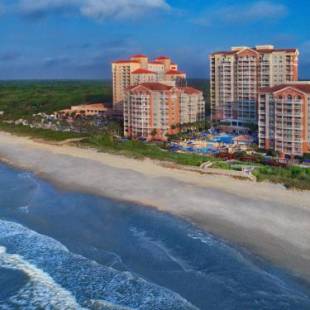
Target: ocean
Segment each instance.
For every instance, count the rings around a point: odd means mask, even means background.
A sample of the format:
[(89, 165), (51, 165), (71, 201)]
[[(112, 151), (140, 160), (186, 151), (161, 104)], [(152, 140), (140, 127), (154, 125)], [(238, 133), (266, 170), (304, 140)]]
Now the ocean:
[(192, 309), (238, 309), (253, 310), (257, 309), (294, 310), (310, 309), (310, 285), (278, 267), (247, 251), (202, 230), (183, 220), (150, 208), (91, 195), (68, 191), (54, 186), (27, 172), (0, 165), (0, 309), (161, 309), (165, 310)]

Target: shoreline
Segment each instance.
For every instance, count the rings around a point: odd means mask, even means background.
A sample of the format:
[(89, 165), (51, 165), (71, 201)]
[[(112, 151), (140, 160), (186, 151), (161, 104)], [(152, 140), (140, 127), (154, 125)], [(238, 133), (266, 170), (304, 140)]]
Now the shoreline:
[(97, 152), (93, 150), (64, 145), (57, 146), (32, 140), (28, 138), (15, 136), (0, 131), (0, 160), (17, 168), (28, 170), (62, 188), (93, 194), (123, 201), (137, 203), (146, 207), (150, 206), (187, 220), (213, 234), (247, 249), (272, 262), (291, 271), (303, 279), (310, 281), (310, 192), (304, 192), (286, 189), (281, 185), (237, 180), (227, 176), (203, 175), (195, 172), (164, 167), (156, 162), (148, 159), (138, 160), (110, 154)]

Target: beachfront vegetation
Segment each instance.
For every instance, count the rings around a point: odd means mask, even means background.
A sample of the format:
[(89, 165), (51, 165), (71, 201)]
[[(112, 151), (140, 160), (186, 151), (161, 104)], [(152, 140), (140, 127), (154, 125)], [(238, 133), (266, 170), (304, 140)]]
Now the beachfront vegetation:
[(63, 141), (68, 139), (72, 139), (85, 137), (85, 134), (82, 135), (82, 134), (70, 132), (63, 132), (50, 130), (46, 129), (36, 128), (31, 128), (27, 126), (10, 124), (6, 123), (0, 121), (0, 131), (4, 131), (17, 135), (21, 136), (25, 136), (33, 138), (46, 140), (51, 141)]
[[(25, 119), (29, 118), (34, 114), (41, 112), (49, 114), (62, 109), (68, 108), (72, 105), (101, 102), (108, 103), (112, 103), (112, 82), (108, 81), (0, 81), (0, 111), (3, 111), (5, 119), (16, 119), (21, 118)], [(188, 85), (202, 89), (207, 99), (209, 95), (209, 82), (206, 80), (193, 79), (188, 81)], [(208, 105), (206, 110), (210, 111)]]
[(305, 153), (303, 157), (304, 160), (310, 160), (310, 153)]
[(210, 122), (207, 120), (203, 120), (205, 121), (201, 121), (194, 123), (189, 123), (173, 125), (172, 124), (171, 129), (175, 129), (178, 128), (180, 129), (179, 133), (175, 134), (166, 134), (166, 138), (167, 137), (169, 141), (175, 141), (188, 139), (192, 139), (194, 137), (198, 138), (197, 137), (201, 136), (201, 132), (207, 130), (211, 128)]
[(258, 181), (267, 181), (275, 183), (279, 183), (283, 184), (288, 188), (296, 188), (306, 190), (310, 190), (310, 168), (303, 168), (294, 166), (285, 168), (278, 168), (267, 166), (260, 166), (254, 171), (254, 175), (255, 175)]
[(156, 144), (146, 143), (141, 141), (129, 140), (125, 140), (121, 141), (106, 133), (101, 134), (93, 136), (88, 138), (87, 142), (91, 145), (102, 151), (106, 151), (120, 154), (136, 158), (150, 158), (152, 159), (170, 161), (179, 164), (183, 165), (200, 166), (204, 162), (211, 159), (200, 155), (194, 154), (176, 153), (165, 150), (165, 144)]
[[(8, 124), (0, 122), (0, 130), (8, 131), (15, 134), (52, 141), (61, 141), (74, 138), (86, 138), (79, 142), (83, 146), (87, 146), (95, 148), (103, 152), (108, 152), (127, 156), (140, 159), (147, 158), (175, 163), (181, 165), (198, 166), (207, 161), (212, 161), (212, 168), (240, 170), (235, 168), (238, 163), (230, 164), (220, 159), (196, 154), (184, 153), (177, 153), (171, 152), (165, 149), (165, 143), (159, 144), (151, 144), (140, 141), (126, 140), (122, 140), (115, 137), (114, 131), (119, 129), (112, 127), (110, 132), (108, 129), (106, 132), (86, 135), (77, 133), (52, 131), (45, 129), (38, 129), (20, 125)], [(306, 190), (310, 190), (310, 168), (290, 167), (285, 168), (265, 166), (261, 164), (257, 164), (254, 173), (258, 181), (269, 181), (283, 184), (289, 188), (296, 188)], [(253, 165), (251, 162), (247, 164)], [(246, 163), (241, 164), (246, 166)]]
[(5, 119), (16, 119), (21, 118), (25, 119), (30, 117), (36, 113), (43, 112), (49, 114), (59, 110), (67, 108), (73, 105), (100, 102), (112, 102), (112, 96), (111, 81), (10, 81), (4, 82), (4, 81), (0, 83), (0, 111), (3, 111)]
[(140, 141), (128, 140), (123, 140), (116, 138), (113, 134), (116, 129), (116, 126), (111, 126), (111, 129), (107, 129), (104, 133), (96, 134), (82, 134), (70, 132), (62, 132), (45, 129), (31, 128), (27, 126), (10, 124), (0, 122), (0, 130), (12, 133), (16, 135), (27, 136), (32, 138), (49, 140), (50, 141), (62, 141), (74, 138), (85, 138), (80, 143), (86, 146), (94, 147), (100, 151), (115, 153), (136, 158), (149, 158), (159, 160), (164, 160), (173, 162), (184, 165), (198, 166), (208, 160), (214, 161), (215, 163), (219, 162), (219, 167), (224, 168), (221, 161), (204, 156), (195, 154), (177, 153), (170, 152), (165, 149), (165, 144), (151, 144)]

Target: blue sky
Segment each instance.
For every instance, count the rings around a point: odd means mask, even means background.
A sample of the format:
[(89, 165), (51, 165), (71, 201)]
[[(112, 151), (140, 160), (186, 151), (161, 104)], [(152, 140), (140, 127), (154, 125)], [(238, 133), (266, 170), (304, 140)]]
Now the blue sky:
[(300, 78), (310, 78), (310, 0), (295, 0), (259, 1), (247, 0), (241, 1), (223, 0), (219, 1), (211, 0), (0, 0), (0, 79), (50, 79), (56, 78), (71, 79), (97, 79), (110, 78), (111, 60), (125, 58), (134, 53), (144, 53), (152, 57), (159, 55), (170, 55), (190, 77), (208, 77), (209, 72), (208, 59), (209, 53), (216, 50), (228, 49), (232, 46), (241, 45), (272, 44), (278, 47), (296, 47), (300, 49)]

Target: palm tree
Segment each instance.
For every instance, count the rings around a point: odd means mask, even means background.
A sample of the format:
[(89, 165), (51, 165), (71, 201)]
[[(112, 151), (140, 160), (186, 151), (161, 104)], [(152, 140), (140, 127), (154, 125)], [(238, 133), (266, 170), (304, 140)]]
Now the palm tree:
[(157, 129), (154, 128), (151, 132), (152, 139), (154, 139), (156, 137), (157, 133)]

